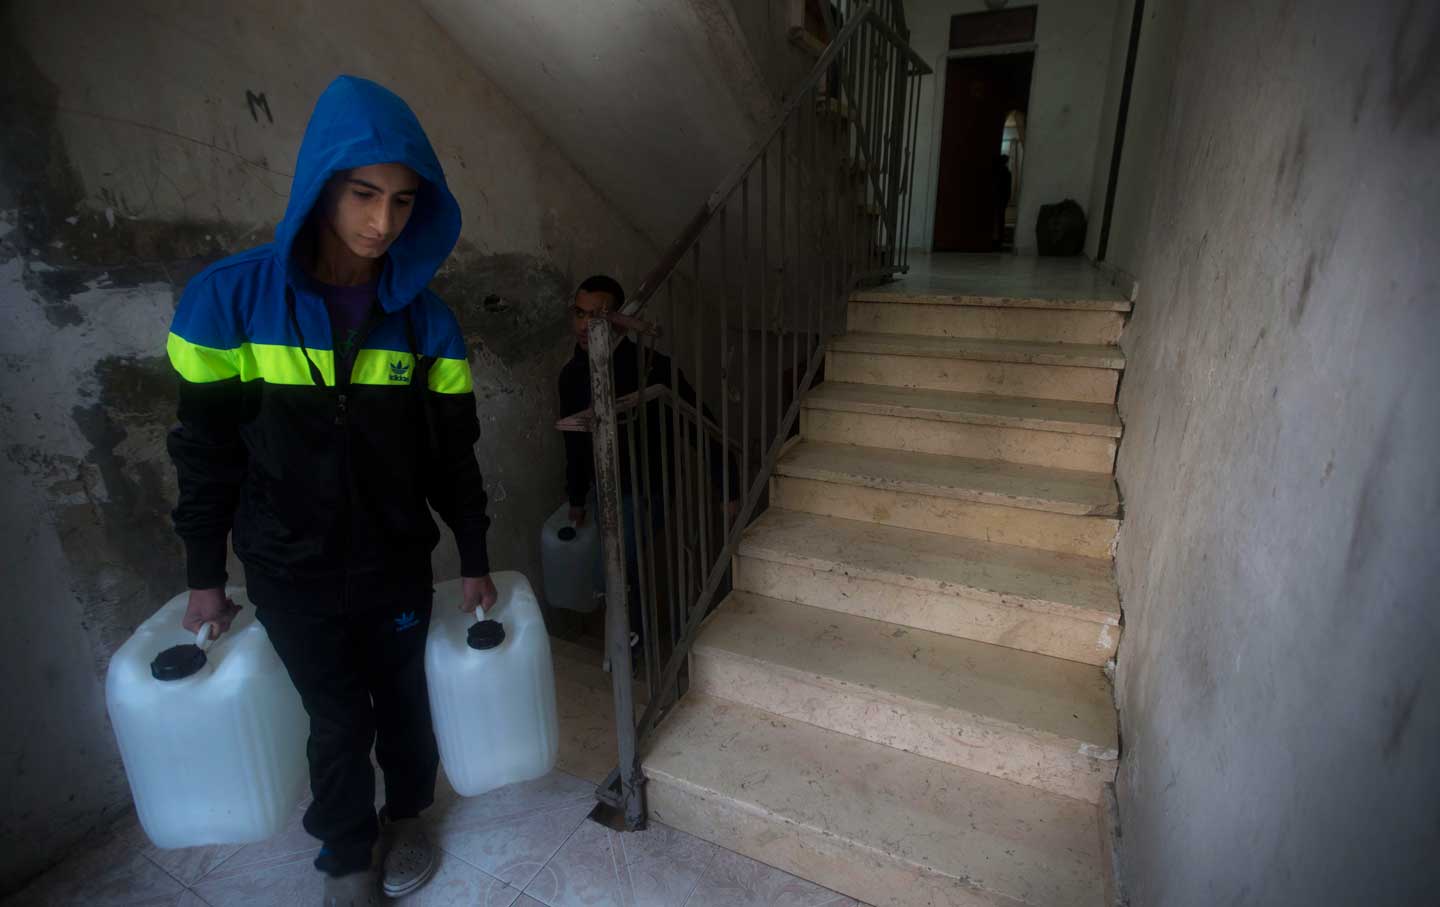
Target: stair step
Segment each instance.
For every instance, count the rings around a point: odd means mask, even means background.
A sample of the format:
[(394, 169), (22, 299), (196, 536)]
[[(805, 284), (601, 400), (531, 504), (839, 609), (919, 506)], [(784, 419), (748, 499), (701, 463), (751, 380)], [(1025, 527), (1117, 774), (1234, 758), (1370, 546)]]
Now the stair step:
[(694, 648), (692, 682), (698, 690), (833, 730), (1070, 797), (1098, 804), (1104, 785), (1113, 780), (1118, 752), (1115, 713), (1107, 679), (1096, 667), (738, 591), (730, 594), (708, 621)]
[(855, 485), (777, 475), (771, 479), (770, 506), (897, 527), (1095, 558), (1112, 557), (1119, 519), (1049, 513)]
[(1124, 328), (1125, 316), (1119, 312), (1078, 308), (1060, 309), (982, 305), (934, 305), (895, 301), (856, 301), (853, 297), (847, 308), (847, 326), (850, 331), (910, 335), (1004, 339), (1024, 341), (1111, 345), (1117, 342)]
[(1084, 472), (1044, 468), (1010, 463), (804, 440), (795, 446), (777, 463), (776, 474), (810, 479), (1068, 515), (1113, 517), (1119, 514), (1118, 494), (1112, 476)]
[(991, 289), (984, 292), (909, 290), (891, 290), (877, 288), (856, 290), (850, 297), (852, 301), (922, 305), (1002, 307), (1047, 309), (1065, 311), (1104, 311), (1125, 313), (1131, 311), (1133, 305), (1116, 291), (1106, 288), (1093, 292), (1062, 291), (1053, 293), (1026, 292), (1013, 294), (997, 293)]
[(1124, 369), (1125, 359), (1119, 347), (1106, 345), (1028, 341), (863, 332), (851, 332), (830, 340), (830, 350), (843, 352), (922, 357), (930, 359), (948, 359), (1119, 370)]
[(771, 482), (770, 503), (773, 507), (1094, 558), (1110, 558), (1118, 527), (1118, 517), (1089, 515), (1119, 510), (1113, 480), (1098, 474), (1041, 469), (996, 462), (806, 441), (796, 444), (778, 464)]
[(1102, 905), (1104, 896), (1095, 806), (727, 701), (689, 694), (658, 729), (644, 764), (651, 815), (664, 823), (880, 907), (987, 905)]
[(965, 393), (827, 381), (812, 390), (803, 403), (807, 408), (832, 410), (970, 424), (1030, 429), (1040, 431), (1097, 436), (1118, 439), (1122, 433), (1122, 424), (1114, 405)]
[(737, 554), (735, 588), (779, 599), (1092, 665), (1101, 665), (1114, 656), (1121, 635), (1119, 600), (1109, 561), (974, 540), (772, 507), (744, 532)]
[(1105, 404), (1113, 404), (1124, 359), (1116, 346), (856, 332), (833, 339), (827, 348), (826, 377), (832, 381), (979, 394)]
[(801, 433), (816, 440), (980, 459), (993, 459), (1029, 465), (1105, 473), (1113, 471), (1120, 425), (1113, 406), (1005, 397), (860, 384), (826, 382), (809, 393), (803, 403)]

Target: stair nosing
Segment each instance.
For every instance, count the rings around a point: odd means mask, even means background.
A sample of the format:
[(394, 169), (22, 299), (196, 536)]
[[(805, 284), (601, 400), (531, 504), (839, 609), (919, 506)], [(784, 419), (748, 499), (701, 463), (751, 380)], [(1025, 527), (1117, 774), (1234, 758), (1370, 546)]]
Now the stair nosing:
[[(986, 460), (823, 442), (803, 439), (780, 458), (775, 467), (774, 475), (849, 485), (1065, 515), (1119, 520), (1119, 497), (1112, 477), (1105, 473), (1093, 473), (1020, 465), (997, 460)], [(903, 458), (928, 459), (934, 462), (949, 461), (957, 468), (970, 467), (972, 472), (998, 471), (1072, 474), (1077, 477), (1110, 479), (1110, 493), (1103, 503), (1093, 504), (1072, 500), (1068, 502), (1057, 496), (1045, 498), (1028, 495), (1008, 495), (960, 484), (939, 485), (924, 481), (869, 475), (795, 464), (796, 450), (817, 448), (844, 448), (861, 451), (878, 460)]]
[[(1057, 417), (1037, 416), (1033, 417), (1013, 416), (967, 410), (960, 406), (951, 410), (899, 402), (891, 404), (818, 395), (814, 390), (801, 401), (805, 409), (854, 413), (957, 424), (978, 425), (1104, 438), (1119, 440), (1124, 430), (1117, 417), (1113, 423), (1085, 422)], [(970, 400), (1023, 401), (1041, 405), (1068, 402), (1035, 398), (1013, 397), (938, 390), (924, 390), (923, 395), (947, 395), (959, 404)], [(886, 385), (861, 384), (853, 382), (827, 382), (816, 387), (872, 388), (889, 389), (900, 395), (914, 393), (916, 389)], [(1094, 404), (1114, 411), (1114, 405)], [(908, 412), (893, 412), (894, 407), (901, 407)]]
[(1002, 295), (978, 293), (955, 293), (871, 290), (858, 290), (851, 294), (849, 301), (859, 303), (890, 304), (941, 305), (998, 308), (1017, 308), (1065, 311), (1088, 311), (1123, 314), (1130, 312), (1134, 306), (1131, 302), (1121, 298), (1099, 299), (1082, 299), (1071, 297), (1047, 297), (1031, 295)]
[[(931, 593), (972, 598), (988, 603), (1080, 620), (1102, 626), (1119, 627), (1121, 614), (1117, 592), (1114, 608), (1100, 608), (1063, 601), (1053, 597), (1044, 597), (950, 580), (943, 580), (888, 570), (867, 568), (826, 556), (799, 553), (755, 540), (756, 528), (763, 528), (766, 516), (783, 508), (772, 508), (750, 525), (742, 535), (736, 551), (737, 556), (835, 574)], [(861, 524), (879, 533), (939, 535), (947, 542), (963, 546), (1031, 549), (1016, 546), (870, 523)], [(801, 515), (816, 522), (861, 522), (826, 515), (805, 513)], [(1057, 555), (1053, 556), (1100, 560), (1079, 555)]]
[[(714, 642), (714, 625), (725, 606), (746, 599), (762, 599), (767, 606), (799, 612), (819, 612), (828, 621), (862, 630), (886, 622), (769, 597), (758, 593), (734, 589), (706, 622), (711, 625), (701, 632), (694, 645), (695, 654), (740, 660), (753, 665), (764, 665), (785, 675), (814, 678), (824, 686), (841, 691), (851, 690), (896, 703), (908, 703), (964, 718), (968, 722), (999, 732), (1031, 740), (1044, 748), (1066, 755), (1078, 754), (1098, 763), (1113, 762), (1118, 758), (1118, 728), (1112, 721), (1108, 731), (1092, 735), (1071, 734), (1052, 728), (1030, 726), (1011, 719), (930, 697), (828, 673), (819, 667), (802, 665), (798, 659), (771, 660), (738, 647), (728, 647)], [(1077, 674), (1091, 672), (1101, 676), (1101, 668), (1043, 655), (906, 626), (904, 633), (920, 642), (956, 650), (994, 651), (1013, 664), (1024, 662), (1042, 665), (1046, 662), (1062, 662), (1064, 670)], [(1113, 707), (1107, 710), (1107, 717), (1113, 718)]]
[[(1126, 364), (1124, 353), (1118, 345), (1078, 344), (957, 337), (939, 337), (930, 335), (868, 332), (850, 332), (831, 339), (826, 351), (851, 354), (976, 361), (1056, 367), (1087, 368), (1110, 371), (1124, 371)], [(1018, 349), (1019, 345), (1050, 348), (1025, 351)], [(918, 339), (929, 346), (916, 345)]]

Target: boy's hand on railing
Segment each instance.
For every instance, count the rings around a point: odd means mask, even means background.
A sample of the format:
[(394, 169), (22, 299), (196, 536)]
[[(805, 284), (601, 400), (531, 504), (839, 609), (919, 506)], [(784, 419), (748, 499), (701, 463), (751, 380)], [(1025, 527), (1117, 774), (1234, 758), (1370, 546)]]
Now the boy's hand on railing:
[(592, 432), (593, 420), (593, 411), (586, 410), (563, 418), (556, 421), (555, 428), (561, 431), (580, 432)]

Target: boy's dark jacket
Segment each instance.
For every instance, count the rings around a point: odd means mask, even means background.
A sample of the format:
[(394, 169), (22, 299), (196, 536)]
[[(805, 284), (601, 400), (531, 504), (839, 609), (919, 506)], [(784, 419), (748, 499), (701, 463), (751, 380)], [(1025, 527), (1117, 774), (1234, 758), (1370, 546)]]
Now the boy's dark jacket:
[[(452, 312), (426, 287), (459, 238), (461, 213), (420, 123), (402, 100), (374, 82), (341, 76), (320, 96), (305, 133), (285, 215), (273, 242), (220, 261), (193, 279), (183, 294), (168, 341), (169, 357), (180, 377), (179, 425), (169, 436), (169, 449), (178, 471), (180, 498), (173, 519), (186, 548), (189, 587), (208, 588), (224, 585), (227, 534), (245, 568), (249, 596), (257, 605), (322, 613), (428, 597), (432, 581), (430, 556), (439, 536), (427, 503), (455, 530), (464, 576), (488, 574), (486, 497), (473, 449), (479, 433), (465, 344)], [(387, 161), (409, 165), (422, 179), (412, 218), (388, 252), (378, 289), (379, 303), (350, 375), (335, 375), (334, 345), (325, 304), (294, 254), (309, 217), (332, 173)]]

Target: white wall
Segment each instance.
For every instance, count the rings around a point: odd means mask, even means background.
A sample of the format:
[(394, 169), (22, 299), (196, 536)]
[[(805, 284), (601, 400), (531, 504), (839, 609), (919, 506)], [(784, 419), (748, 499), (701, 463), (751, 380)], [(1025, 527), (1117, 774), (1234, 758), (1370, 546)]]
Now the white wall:
[(481, 69), (566, 153), (619, 210), (662, 246), (673, 240), (728, 171), (743, 161), (745, 153), (774, 110), (771, 95), (730, 0), (462, 0), (424, 0), (424, 5)]
[[(128, 791), (104, 712), (102, 682), (108, 657), (139, 621), (183, 587), (181, 552), (169, 526), (175, 481), (162, 441), (174, 418), (174, 381), (163, 355), (165, 332), (183, 283), (210, 259), (267, 240), (285, 205), (293, 161), (314, 99), (335, 75), (345, 72), (377, 78), (408, 99), (425, 125), (465, 214), (462, 241), (437, 284), (460, 317), (471, 347), (483, 434), (478, 451), (492, 499), (492, 563), (538, 575), (537, 526), (563, 498), (562, 444), (554, 429), (556, 373), (570, 351), (566, 309), (575, 281), (602, 269), (633, 283), (659, 254), (421, 10), (380, 0), (220, 3), (17, 0), (0, 16), (0, 269), (0, 511), (0, 569), (11, 615), (0, 643), (0, 744), (6, 775), (0, 810), (0, 891), (8, 890), (129, 807)], [(458, 564), (447, 538), (436, 555), (439, 576), (455, 576)], [(245, 92), (264, 93), (271, 114), (250, 111)]]
[[(1124, 44), (1114, 49), (1115, 19), (1120, 0), (1039, 0), (1038, 5), (1035, 67), (1033, 73), (1016, 237), (1020, 253), (1035, 253), (1035, 220), (1040, 206), (1071, 197), (1085, 207), (1091, 234), (1099, 230), (1098, 212), (1089, 210), (1101, 137), (1101, 124), (1111, 57), (1115, 51), (1123, 56)], [(933, 237), (935, 193), (950, 16), (986, 10), (983, 0), (909, 0), (906, 7), (912, 45), (936, 72), (922, 82), (914, 184), (915, 199), (911, 217), (911, 246), (928, 251)], [(1108, 163), (1109, 139), (1103, 143)]]
[(1439, 534), (1440, 265), (1436, 255), (1440, 226), (1440, 5), (1402, 0), (1367, 4), (1149, 0), (1136, 83), (1142, 101), (1131, 109), (1112, 250), (1141, 286), (1124, 342), (1128, 363), (1119, 400), (1125, 429), (1117, 470), (1127, 512), (1116, 559), (1126, 625), (1116, 676), (1124, 748), (1119, 775), (1124, 876), (1134, 905), (1267, 907), (1432, 904), (1440, 887), (1440, 571), (1436, 557)]

